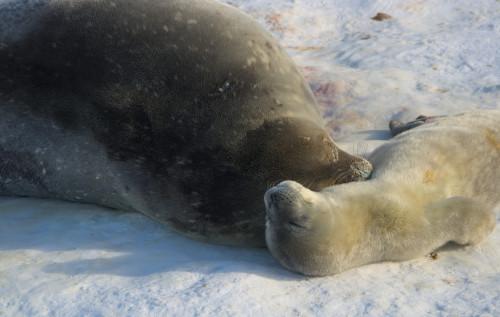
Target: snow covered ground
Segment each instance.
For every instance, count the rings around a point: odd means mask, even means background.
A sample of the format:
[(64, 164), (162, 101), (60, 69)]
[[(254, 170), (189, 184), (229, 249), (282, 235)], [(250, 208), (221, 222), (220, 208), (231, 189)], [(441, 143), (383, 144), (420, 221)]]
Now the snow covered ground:
[[(225, 316), (242, 315), (265, 316), (292, 315), (350, 316), (357, 315), (380, 316), (500, 316), (500, 228), (487, 241), (474, 248), (449, 248), (438, 253), (437, 260), (429, 257), (402, 263), (381, 263), (363, 267), (327, 278), (306, 278), (286, 271), (277, 264), (266, 250), (244, 249), (204, 244), (187, 239), (138, 214), (115, 212), (92, 206), (30, 199), (2, 198), (0, 204), (0, 316), (35, 315), (64, 316)], [(500, 108), (500, 0), (226, 0), (252, 15), (274, 34), (302, 68), (318, 99), (333, 136), (350, 152), (365, 153), (387, 136), (386, 125), (391, 118), (411, 119), (420, 114), (446, 114), (474, 108)], [(384, 21), (370, 20), (378, 11), (394, 17)]]

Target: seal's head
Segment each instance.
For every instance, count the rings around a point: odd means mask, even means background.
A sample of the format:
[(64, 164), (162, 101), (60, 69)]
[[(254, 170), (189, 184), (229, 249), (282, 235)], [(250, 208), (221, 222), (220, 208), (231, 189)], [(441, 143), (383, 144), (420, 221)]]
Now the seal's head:
[(305, 119), (289, 117), (265, 122), (258, 129), (248, 132), (243, 147), (244, 151), (240, 162), (243, 168), (250, 174), (261, 178), (268, 184), (273, 185), (285, 180), (294, 180), (313, 190), (318, 190), (331, 185), (367, 179), (371, 173), (373, 167), (367, 160), (347, 153), (340, 149), (333, 141), (324, 128), (314, 122)]
[(312, 191), (293, 181), (284, 181), (266, 192), (264, 198), (267, 213), (266, 218), (266, 241), (268, 248), (274, 257), (287, 269), (307, 275), (318, 276), (332, 274), (331, 268), (335, 266), (336, 237), (338, 233), (336, 232), (338, 219), (331, 213), (331, 204), (320, 193)]

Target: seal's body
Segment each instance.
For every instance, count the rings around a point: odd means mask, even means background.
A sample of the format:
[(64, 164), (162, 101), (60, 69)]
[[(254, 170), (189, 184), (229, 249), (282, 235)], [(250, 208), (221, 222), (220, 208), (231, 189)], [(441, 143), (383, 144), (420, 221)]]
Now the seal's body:
[(105, 0), (41, 0), (27, 2), (9, 1), (0, 3), (0, 194), (64, 199), (141, 212), (193, 237), (221, 243), (254, 245), (264, 244), (264, 208), (261, 198), (268, 186), (285, 179), (294, 179), (317, 189), (333, 184), (361, 179), (369, 175), (372, 166), (364, 160), (350, 155), (338, 149), (326, 132), (311, 92), (294, 64), (279, 45), (250, 17), (229, 6), (208, 0), (181, 1)]
[(500, 110), (472, 112), (456, 116), (437, 118), (432, 122), (403, 133), (375, 150), (369, 158), (375, 167), (370, 181), (329, 187), (319, 192), (312, 191), (295, 182), (290, 181), (284, 182), (266, 192), (265, 199), (268, 216), (266, 238), (270, 251), (286, 268), (309, 275), (325, 275), (337, 273), (350, 268), (377, 261), (401, 261), (421, 256), (432, 251), (450, 241), (460, 244), (475, 244), (484, 239), (495, 227), (495, 218), (492, 210), (500, 201)]

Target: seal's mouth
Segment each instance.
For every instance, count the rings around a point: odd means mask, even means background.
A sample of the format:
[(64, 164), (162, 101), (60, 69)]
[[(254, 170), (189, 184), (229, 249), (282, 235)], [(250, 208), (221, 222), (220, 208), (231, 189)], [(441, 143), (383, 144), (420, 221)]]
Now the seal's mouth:
[(299, 229), (307, 229), (307, 227), (300, 224), (294, 221), (288, 221), (287, 224), (292, 227)]

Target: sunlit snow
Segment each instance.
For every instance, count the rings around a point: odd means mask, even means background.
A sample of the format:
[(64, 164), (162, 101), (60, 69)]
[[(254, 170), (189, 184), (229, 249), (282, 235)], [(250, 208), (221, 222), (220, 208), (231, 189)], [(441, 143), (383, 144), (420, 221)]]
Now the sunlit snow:
[[(139, 214), (114, 212), (94, 206), (15, 198), (1, 198), (0, 206), (0, 316), (33, 315), (62, 316), (231, 316), (238, 315), (261, 316), (352, 316), (356, 315), (381, 316), (471, 315), (500, 316), (500, 229), (496, 229), (487, 241), (476, 247), (450, 249), (439, 252), (437, 258), (426, 257), (402, 263), (382, 263), (365, 266), (326, 278), (307, 278), (291, 273), (280, 267), (266, 250), (245, 249), (203, 244), (183, 237)], [(272, 0), (226, 0), (252, 15), (274, 34), (302, 69), (318, 100), (333, 137), (349, 152), (365, 153), (388, 137), (387, 124), (390, 119), (411, 119), (420, 114), (448, 114), (475, 108), (500, 108), (500, 2), (495, 0)], [(370, 19), (379, 12), (389, 14), (393, 19), (378, 21)]]

